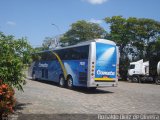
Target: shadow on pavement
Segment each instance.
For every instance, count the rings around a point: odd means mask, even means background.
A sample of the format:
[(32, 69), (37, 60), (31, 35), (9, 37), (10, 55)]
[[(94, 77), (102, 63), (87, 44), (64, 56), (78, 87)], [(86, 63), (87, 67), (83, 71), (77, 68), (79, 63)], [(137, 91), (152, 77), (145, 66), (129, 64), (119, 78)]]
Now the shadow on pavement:
[[(80, 92), (86, 94), (109, 94), (114, 93), (114, 92), (103, 90), (98, 88), (96, 89), (91, 89), (83, 87), (74, 87), (73, 89), (69, 89), (75, 91), (76, 92)], [(52, 81), (47, 81), (37, 80), (35, 81), (40, 82), (46, 84), (53, 85), (59, 87), (59, 84)], [(68, 89), (66, 88), (65, 88), (63, 89)]]
[(104, 90), (98, 89), (100, 88), (95, 89), (91, 89), (82, 87), (78, 87), (71, 89), (74, 90), (74, 91), (83, 93), (88, 94), (110, 94), (115, 92), (113, 92)]
[(85, 114), (21, 114), (18, 116), (18, 120), (98, 120), (98, 115), (88, 114), (89, 115)]
[(16, 104), (14, 108), (15, 112), (19, 111), (17, 112), (19, 112), (24, 109), (27, 108), (25, 107), (32, 104), (30, 103), (24, 103), (16, 102)]

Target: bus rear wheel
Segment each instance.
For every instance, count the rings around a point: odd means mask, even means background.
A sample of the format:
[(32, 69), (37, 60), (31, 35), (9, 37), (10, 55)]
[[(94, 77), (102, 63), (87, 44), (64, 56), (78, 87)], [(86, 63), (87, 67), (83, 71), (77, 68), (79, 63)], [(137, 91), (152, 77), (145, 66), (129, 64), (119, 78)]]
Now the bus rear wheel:
[(59, 81), (60, 88), (61, 87), (65, 87), (66, 83), (65, 85), (65, 80), (63, 76), (60, 76)]
[(72, 77), (69, 77), (67, 81), (67, 86), (69, 89), (73, 89), (73, 81)]

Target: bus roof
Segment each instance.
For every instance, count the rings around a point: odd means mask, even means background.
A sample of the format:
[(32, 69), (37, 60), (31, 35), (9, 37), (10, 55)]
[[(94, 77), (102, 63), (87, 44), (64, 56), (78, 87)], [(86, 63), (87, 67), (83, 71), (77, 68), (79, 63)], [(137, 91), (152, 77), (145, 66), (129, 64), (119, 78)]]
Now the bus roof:
[(48, 52), (54, 50), (59, 50), (63, 49), (76, 47), (81, 46), (88, 45), (93, 42), (97, 42), (106, 44), (115, 45), (116, 45), (116, 43), (110, 40), (104, 39), (95, 39), (91, 40), (83, 42), (78, 43), (78, 44), (65, 47), (53, 48), (55, 49), (41, 51), (37, 53), (39, 53)]
[(110, 40), (104, 39), (92, 39), (94, 40), (84, 41), (86, 42), (81, 42), (76, 45), (78, 45), (83, 44), (81, 45), (85, 44), (83, 45), (87, 44), (90, 44), (92, 42), (99, 42), (107, 44), (116, 45), (116, 43)]

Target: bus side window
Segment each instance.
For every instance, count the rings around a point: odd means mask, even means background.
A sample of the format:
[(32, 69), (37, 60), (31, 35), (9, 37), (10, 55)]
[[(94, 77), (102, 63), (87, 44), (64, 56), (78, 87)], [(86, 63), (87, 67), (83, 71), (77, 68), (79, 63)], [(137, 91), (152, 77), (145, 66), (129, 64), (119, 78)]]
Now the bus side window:
[(44, 78), (44, 69), (42, 69), (42, 78)]
[(48, 69), (45, 69), (45, 78), (49, 79), (48, 78)]

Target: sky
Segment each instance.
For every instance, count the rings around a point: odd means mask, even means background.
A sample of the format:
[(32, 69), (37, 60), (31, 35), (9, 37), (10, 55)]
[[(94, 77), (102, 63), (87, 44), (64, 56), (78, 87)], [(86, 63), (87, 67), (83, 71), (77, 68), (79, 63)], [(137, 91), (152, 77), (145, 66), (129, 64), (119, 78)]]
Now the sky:
[(45, 37), (51, 37), (59, 35), (64, 33), (71, 28), (69, 26), (79, 20), (84, 20), (100, 24), (105, 30), (109, 32), (109, 26), (103, 20), (104, 18), (109, 17), (120, 15), (126, 18), (131, 17), (144, 18), (148, 18), (153, 19), (160, 22), (160, 0), (0, 0), (0, 31), (7, 35), (13, 35), (16, 39), (24, 37), (28, 37), (27, 38), (30, 44), (34, 47), (40, 47)]

